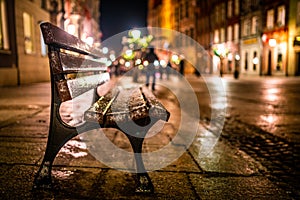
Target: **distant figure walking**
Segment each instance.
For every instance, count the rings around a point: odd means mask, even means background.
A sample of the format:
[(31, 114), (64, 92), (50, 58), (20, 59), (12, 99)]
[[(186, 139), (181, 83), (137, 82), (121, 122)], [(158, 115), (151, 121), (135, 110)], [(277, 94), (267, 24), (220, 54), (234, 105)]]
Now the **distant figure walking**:
[(152, 90), (155, 90), (156, 76), (156, 66), (154, 64), (155, 61), (159, 61), (159, 59), (155, 52), (153, 47), (151, 47), (150, 46), (149, 51), (145, 56), (144, 60), (148, 61), (148, 65), (146, 67), (145, 65), (146, 71), (146, 84), (147, 88), (149, 86), (150, 78), (151, 76), (152, 78)]
[(184, 76), (184, 74), (185, 60), (183, 59), (182, 58), (179, 64), (180, 65), (179, 68), (180, 66), (179, 71), (182, 76)]

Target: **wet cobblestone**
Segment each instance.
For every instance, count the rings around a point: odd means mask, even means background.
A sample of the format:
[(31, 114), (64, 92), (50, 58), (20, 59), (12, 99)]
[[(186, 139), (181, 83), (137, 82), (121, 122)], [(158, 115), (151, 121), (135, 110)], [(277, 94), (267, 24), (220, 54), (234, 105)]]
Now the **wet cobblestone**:
[(289, 193), (292, 198), (299, 199), (300, 197), (300, 184), (299, 180), (300, 176), (299, 167), (300, 160), (299, 156), (300, 154), (300, 148), (299, 143), (293, 142), (289, 142), (282, 138), (277, 137), (257, 127), (243, 122), (233, 117), (227, 117), (223, 130), (221, 137), (226, 139), (233, 145), (246, 153), (256, 160), (260, 162), (268, 171), (260, 171), (264, 174), (273, 182), (279, 184), (280, 187)]

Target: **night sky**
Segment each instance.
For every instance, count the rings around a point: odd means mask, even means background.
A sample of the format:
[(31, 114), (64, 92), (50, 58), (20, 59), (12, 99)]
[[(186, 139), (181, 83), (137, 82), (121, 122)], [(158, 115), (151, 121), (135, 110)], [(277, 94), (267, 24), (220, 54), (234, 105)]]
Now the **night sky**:
[(147, 0), (130, 0), (126, 1), (114, 0), (101, 0), (100, 11), (101, 16), (100, 17), (100, 28), (103, 34), (102, 41), (114, 35), (127, 30), (137, 27), (146, 27), (147, 25), (146, 21), (147, 13)]

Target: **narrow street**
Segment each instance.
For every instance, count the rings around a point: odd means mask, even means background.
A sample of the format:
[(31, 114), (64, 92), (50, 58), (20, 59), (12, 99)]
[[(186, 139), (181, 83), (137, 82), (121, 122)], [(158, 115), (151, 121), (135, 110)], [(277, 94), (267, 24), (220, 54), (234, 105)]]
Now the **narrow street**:
[[(236, 80), (228, 76), (222, 79), (226, 91), (227, 103), (227, 107), (226, 118), (222, 132), (221, 137), (262, 164), (266, 169), (260, 172), (265, 174), (268, 178), (290, 193), (295, 198), (299, 198), (300, 185), (299, 181), (300, 157), (300, 95), (299, 78), (273, 77), (259, 78), (261, 77), (250, 78), (244, 77), (240, 80)], [(203, 103), (204, 98), (208, 101), (209, 92), (204, 90), (200, 92), (195, 91), (199, 99), (201, 116), (203, 124), (209, 129), (211, 128), (204, 121), (209, 121), (210, 115), (210, 109), (206, 106), (211, 103)], [(205, 81), (192, 77), (188, 80), (194, 88), (205, 87)], [(207, 84), (211, 84), (208, 77)]]

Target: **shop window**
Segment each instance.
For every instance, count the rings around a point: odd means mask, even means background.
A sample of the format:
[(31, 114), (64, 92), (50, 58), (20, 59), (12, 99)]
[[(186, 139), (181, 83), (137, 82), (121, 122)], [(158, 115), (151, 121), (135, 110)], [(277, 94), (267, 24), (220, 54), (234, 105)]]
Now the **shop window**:
[(32, 15), (29, 14), (25, 12), (23, 13), (23, 17), (24, 35), (25, 53), (28, 54), (30, 54), (34, 53), (34, 34), (33, 19)]
[(8, 28), (7, 17), (7, 13), (5, 0), (0, 0), (0, 33), (0, 50), (8, 50), (10, 49), (9, 40)]

